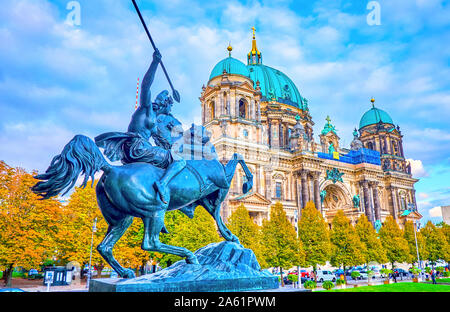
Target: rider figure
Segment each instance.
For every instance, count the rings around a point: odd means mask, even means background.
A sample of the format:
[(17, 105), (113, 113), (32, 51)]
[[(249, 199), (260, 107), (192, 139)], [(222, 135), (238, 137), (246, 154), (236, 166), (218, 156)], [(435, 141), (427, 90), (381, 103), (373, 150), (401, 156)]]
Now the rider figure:
[(182, 139), (183, 135), (183, 131), (182, 124), (170, 113), (173, 102), (172, 98), (168, 95), (168, 91), (164, 91), (157, 96), (160, 98), (153, 107), (157, 114), (156, 127), (152, 134), (154, 140), (156, 145), (170, 151), (170, 154), (172, 161), (167, 168), (164, 175), (160, 180), (155, 182), (155, 187), (159, 194), (162, 201), (166, 203), (169, 195), (167, 185), (175, 176), (183, 170), (186, 165), (186, 161), (182, 156), (182, 151), (174, 149), (174, 143)]

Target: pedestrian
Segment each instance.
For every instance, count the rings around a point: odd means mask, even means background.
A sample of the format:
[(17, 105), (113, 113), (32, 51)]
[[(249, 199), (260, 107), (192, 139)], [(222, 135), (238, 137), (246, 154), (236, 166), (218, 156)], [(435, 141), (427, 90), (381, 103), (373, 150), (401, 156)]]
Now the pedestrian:
[(394, 282), (397, 283), (397, 273), (395, 272), (391, 275), (393, 275)]
[(431, 271), (432, 284), (437, 284), (436, 281), (436, 273), (434, 269)]

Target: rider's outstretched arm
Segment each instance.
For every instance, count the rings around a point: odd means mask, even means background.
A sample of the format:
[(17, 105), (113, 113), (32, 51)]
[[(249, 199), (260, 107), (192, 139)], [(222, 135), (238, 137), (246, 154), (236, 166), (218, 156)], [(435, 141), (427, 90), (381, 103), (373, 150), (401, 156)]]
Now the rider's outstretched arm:
[(161, 60), (161, 55), (159, 51), (160, 50), (155, 50), (154, 54), (153, 55), (153, 60), (147, 72), (146, 73), (142, 82), (140, 101), (140, 105), (144, 107), (151, 107), (151, 86), (154, 80), (156, 71), (159, 64)]

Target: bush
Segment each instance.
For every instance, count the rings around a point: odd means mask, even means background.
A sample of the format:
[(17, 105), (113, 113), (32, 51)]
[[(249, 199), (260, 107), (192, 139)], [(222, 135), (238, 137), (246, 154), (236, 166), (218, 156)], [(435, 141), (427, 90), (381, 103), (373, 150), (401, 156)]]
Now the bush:
[(426, 273), (429, 274), (430, 274), (432, 269), (430, 268), (432, 267), (426, 267), (425, 270)]
[(340, 286), (341, 285), (345, 285), (346, 283), (347, 282), (343, 279), (337, 279), (336, 281), (336, 285)]
[(422, 270), (416, 267), (412, 267), (411, 269), (411, 273), (414, 275), (418, 275)]
[(450, 277), (450, 271), (445, 271), (443, 274), (444, 277)]
[(294, 283), (296, 283), (298, 280), (298, 276), (294, 274), (290, 274), (287, 276), (288, 280), (289, 280)]
[(316, 288), (317, 286), (316, 282), (311, 280), (309, 280), (304, 283), (304, 287), (307, 289), (311, 289), (311, 290)]
[(361, 275), (359, 271), (354, 271), (351, 273), (351, 277), (354, 279), (356, 279)]
[(329, 290), (335, 287), (334, 283), (330, 281), (325, 281), (322, 285), (323, 288), (327, 290)]

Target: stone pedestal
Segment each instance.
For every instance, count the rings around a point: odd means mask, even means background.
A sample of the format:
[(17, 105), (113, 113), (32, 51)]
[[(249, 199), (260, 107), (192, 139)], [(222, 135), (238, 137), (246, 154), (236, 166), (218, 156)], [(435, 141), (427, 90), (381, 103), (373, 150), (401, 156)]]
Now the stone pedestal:
[(278, 277), (267, 271), (262, 271), (253, 252), (235, 243), (225, 241), (208, 245), (195, 252), (200, 264), (187, 264), (185, 260), (180, 260), (170, 267), (153, 274), (149, 274), (132, 279), (119, 279), (115, 278), (97, 279), (90, 281), (89, 292), (223, 292), (256, 291), (278, 288)]

